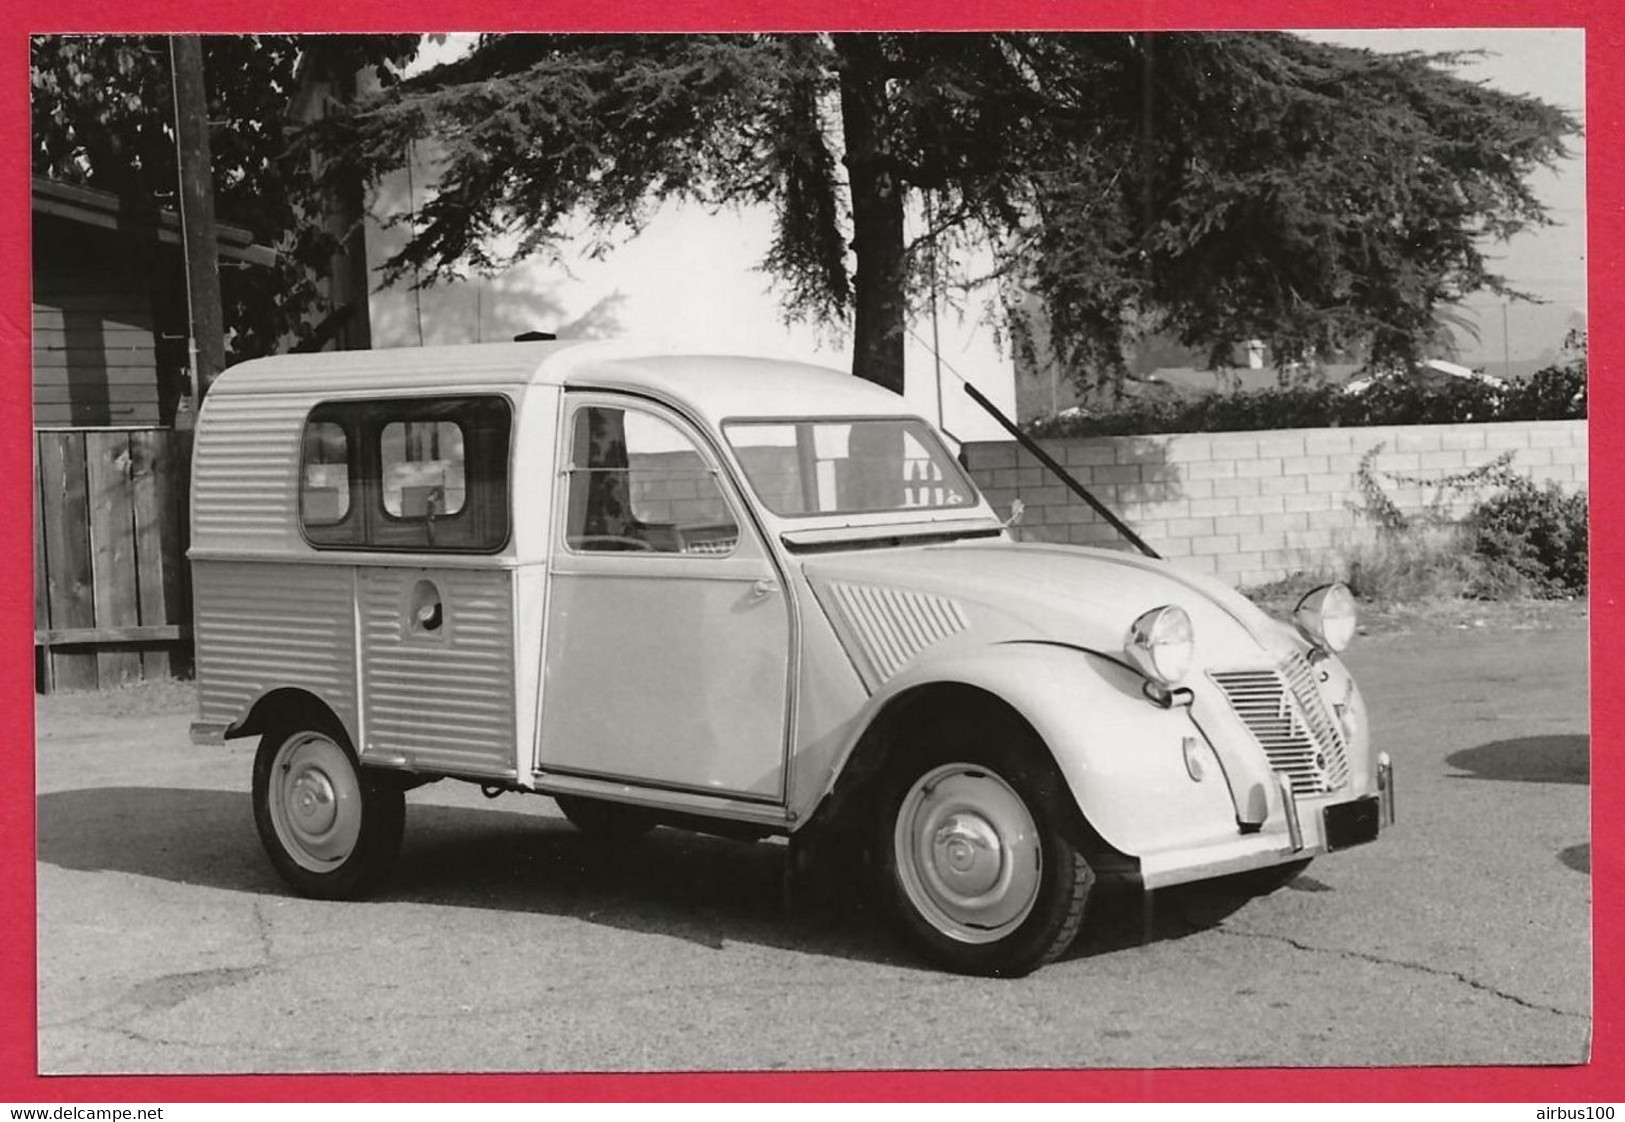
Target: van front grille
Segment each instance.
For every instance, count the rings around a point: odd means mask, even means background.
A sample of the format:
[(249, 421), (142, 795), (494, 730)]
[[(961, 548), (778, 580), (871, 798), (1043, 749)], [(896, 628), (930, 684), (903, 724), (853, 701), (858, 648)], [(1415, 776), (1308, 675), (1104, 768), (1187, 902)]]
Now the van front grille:
[(1349, 768), (1343, 738), (1316, 685), (1314, 669), (1302, 654), (1294, 654), (1280, 669), (1210, 672), (1210, 677), (1221, 687), (1234, 711), (1263, 747), (1273, 770), (1287, 775), (1295, 795), (1316, 795), (1336, 791), (1349, 782)]

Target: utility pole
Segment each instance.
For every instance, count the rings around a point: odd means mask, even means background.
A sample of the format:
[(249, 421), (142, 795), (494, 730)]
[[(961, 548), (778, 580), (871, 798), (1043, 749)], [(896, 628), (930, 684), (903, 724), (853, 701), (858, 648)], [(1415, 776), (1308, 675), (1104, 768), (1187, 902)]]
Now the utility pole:
[(942, 362), (940, 354), (940, 340), (938, 320), (939, 272), (937, 237), (934, 221), (934, 209), (931, 198), (928, 193), (925, 197), (925, 212), (927, 236), (931, 238), (930, 253), (930, 274), (931, 294), (930, 305), (931, 327), (931, 343), (934, 371), (938, 429), (946, 429), (942, 385)]
[(186, 423), (189, 428), (204, 395), (225, 364), (223, 315), (218, 268), (218, 246), (201, 38), (195, 35), (171, 36), (169, 42), (172, 69), (179, 176), (179, 194), (183, 249), (186, 262), (192, 390), (192, 409)]
[(1503, 331), (1503, 379), (1510, 381), (1512, 376), (1510, 368), (1510, 354), (1508, 320), (1508, 302), (1503, 300), (1502, 309)]
[[(178, 485), (172, 488), (175, 525), (179, 527), (179, 556), (184, 557), (190, 542), (189, 486), (193, 431), (204, 394), (225, 366), (223, 313), (218, 267), (218, 248), (202, 47), (199, 35), (169, 37), (179, 181), (178, 197), (187, 277), (188, 345), (191, 388), (190, 409), (177, 410), (171, 460)], [(190, 568), (183, 563), (179, 567), (179, 617), (189, 621), (192, 611)], [(180, 656), (183, 662), (194, 656), (188, 642)]]

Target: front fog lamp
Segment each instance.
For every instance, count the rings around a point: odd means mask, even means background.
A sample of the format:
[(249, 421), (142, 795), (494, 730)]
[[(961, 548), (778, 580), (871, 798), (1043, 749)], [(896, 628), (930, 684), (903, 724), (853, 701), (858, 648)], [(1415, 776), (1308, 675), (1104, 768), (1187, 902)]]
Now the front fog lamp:
[(1176, 606), (1163, 606), (1143, 614), (1131, 625), (1125, 644), (1125, 654), (1143, 674), (1163, 686), (1170, 686), (1181, 680), (1189, 670), (1193, 652), (1193, 631), (1190, 619), (1184, 610)]
[(1357, 610), (1354, 596), (1345, 584), (1335, 583), (1312, 590), (1299, 603), (1294, 614), (1295, 625), (1304, 638), (1321, 650), (1335, 652), (1345, 650), (1356, 632)]

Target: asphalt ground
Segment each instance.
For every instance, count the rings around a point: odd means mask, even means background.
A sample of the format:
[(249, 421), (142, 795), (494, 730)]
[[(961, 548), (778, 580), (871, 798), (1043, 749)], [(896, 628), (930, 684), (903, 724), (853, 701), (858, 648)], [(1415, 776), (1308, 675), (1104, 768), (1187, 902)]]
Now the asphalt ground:
[(364, 903), (320, 903), (289, 896), (271, 871), (255, 835), (248, 792), (253, 741), (200, 749), (187, 743), (191, 698), (184, 684), (40, 700), (38, 731), (39, 1068), (43, 1073), (602, 1071), (897, 1068), (1018, 1068), (1575, 1063), (1587, 1058), (1591, 1019), (1587, 658), (1583, 611), (1546, 623), (1443, 624), (1366, 636), (1348, 656), (1369, 698), (1374, 735), (1397, 761), (1400, 823), (1375, 844), (1321, 858), (1287, 887), (1259, 897), (1223, 881), (1104, 903), (1071, 953), (1025, 980), (951, 977), (920, 966), (872, 908), (786, 909), (782, 896), (783, 844), (730, 842), (661, 829), (636, 845), (609, 845), (579, 835), (545, 798), (511, 795), (489, 802), (472, 786), (444, 782), (411, 793), (401, 866), (381, 897)]

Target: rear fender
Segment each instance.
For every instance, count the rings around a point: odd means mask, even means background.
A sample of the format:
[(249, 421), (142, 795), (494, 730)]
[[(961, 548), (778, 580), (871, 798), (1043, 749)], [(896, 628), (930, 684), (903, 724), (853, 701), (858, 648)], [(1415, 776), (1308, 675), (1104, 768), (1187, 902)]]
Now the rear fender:
[(313, 719), (325, 721), (341, 729), (352, 745), (357, 743), (354, 726), (343, 719), (332, 701), (317, 691), (293, 687), (283, 687), (265, 692), (242, 708), (224, 732), (224, 740), (259, 735), (283, 719)]

